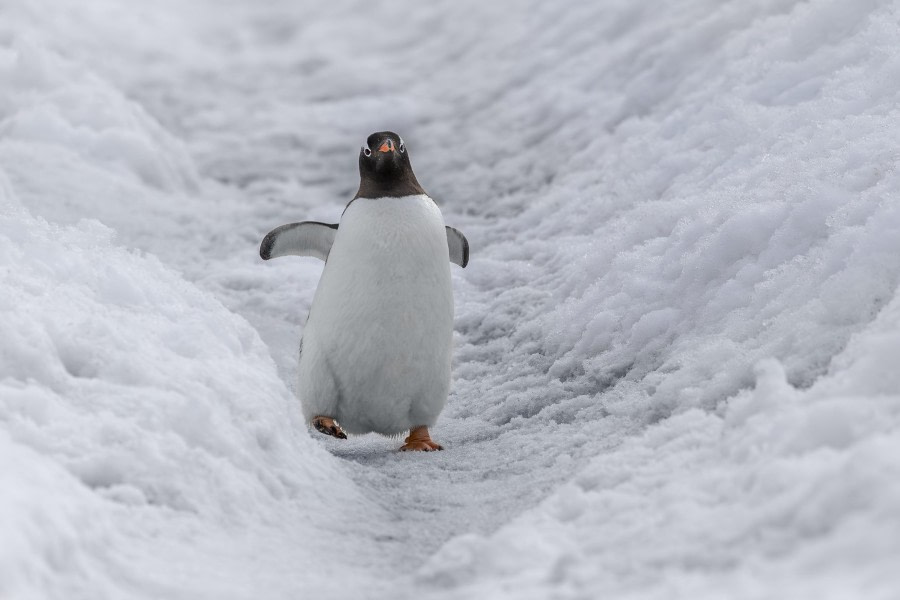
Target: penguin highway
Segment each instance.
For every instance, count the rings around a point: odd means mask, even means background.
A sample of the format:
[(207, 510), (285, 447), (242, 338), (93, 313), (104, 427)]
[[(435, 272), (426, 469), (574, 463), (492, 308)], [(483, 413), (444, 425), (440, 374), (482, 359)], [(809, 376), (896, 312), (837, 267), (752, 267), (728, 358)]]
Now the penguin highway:
[(303, 222), (283, 225), (269, 232), (261, 242), (260, 255), (264, 260), (287, 255), (311, 256), (327, 261), (312, 302), (300, 349), (298, 392), (305, 419), (319, 432), (336, 437), (371, 432), (392, 436), (410, 432), (400, 450), (442, 450), (428, 433), (446, 403), (450, 384), (453, 320), (453, 300), (449, 262), (465, 267), (468, 261), (468, 241), (458, 230), (445, 226), (440, 210), (416, 180), (403, 139), (391, 131), (371, 134), (359, 154), (360, 187), (356, 195), (347, 205), (338, 224)]

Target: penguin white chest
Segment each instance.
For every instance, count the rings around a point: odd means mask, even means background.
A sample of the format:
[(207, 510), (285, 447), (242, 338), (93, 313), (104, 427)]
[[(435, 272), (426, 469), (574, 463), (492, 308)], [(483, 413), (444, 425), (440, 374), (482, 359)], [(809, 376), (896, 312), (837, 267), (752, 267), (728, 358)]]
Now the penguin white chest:
[(439, 208), (424, 194), (404, 197), (358, 198), (349, 206), (343, 216), (312, 304), (302, 344), (298, 389), (307, 419), (320, 415), (333, 415), (349, 433), (376, 432), (393, 435), (417, 426), (432, 425), (445, 404), (449, 388), (452, 342), (453, 308), (447, 236)]

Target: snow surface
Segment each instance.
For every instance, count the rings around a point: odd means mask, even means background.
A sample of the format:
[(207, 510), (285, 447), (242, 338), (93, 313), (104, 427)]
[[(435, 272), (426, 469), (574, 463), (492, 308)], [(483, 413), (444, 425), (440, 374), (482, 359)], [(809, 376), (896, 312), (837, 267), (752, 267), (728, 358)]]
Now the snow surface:
[[(897, 140), (900, 136), (900, 2), (872, 0), (509, 3), (438, 0), (426, 3), (169, 0), (142, 4), (114, 1), (10, 0), (0, 8), (0, 496), (0, 598), (288, 598), (350, 595), (366, 598), (895, 598), (900, 585), (900, 216)], [(368, 133), (386, 128), (402, 133), (421, 183), (473, 245), (469, 268), (453, 270), (457, 309), (454, 389), (434, 434), (446, 452), (414, 456), (396, 453), (397, 441), (369, 435), (340, 441), (308, 435), (292, 393), (297, 345), (322, 264), (309, 258), (260, 262), (257, 243), (272, 226), (302, 219), (335, 221), (357, 185), (356, 152)]]

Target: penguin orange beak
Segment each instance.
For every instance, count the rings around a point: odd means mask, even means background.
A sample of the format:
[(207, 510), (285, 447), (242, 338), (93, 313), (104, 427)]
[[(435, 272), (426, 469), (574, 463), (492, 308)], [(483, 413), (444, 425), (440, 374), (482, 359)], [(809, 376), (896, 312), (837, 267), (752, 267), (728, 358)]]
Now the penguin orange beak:
[(378, 151), (383, 153), (388, 152), (394, 152), (394, 144), (392, 140), (388, 139), (379, 146)]

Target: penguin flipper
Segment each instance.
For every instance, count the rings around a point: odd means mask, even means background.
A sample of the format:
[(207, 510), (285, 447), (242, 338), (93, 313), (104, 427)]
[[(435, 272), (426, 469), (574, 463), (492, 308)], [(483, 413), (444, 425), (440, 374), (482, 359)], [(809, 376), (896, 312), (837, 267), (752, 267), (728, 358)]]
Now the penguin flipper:
[(469, 255), (469, 244), (465, 236), (458, 230), (449, 226), (445, 226), (449, 250), (449, 257), (450, 261), (464, 268), (468, 265)]
[(317, 222), (304, 221), (304, 222), (286, 224), (278, 227), (269, 232), (262, 241), (260, 248), (260, 255), (262, 259), (267, 260), (287, 255), (308, 256), (326, 260), (334, 241), (339, 224), (329, 224)]

